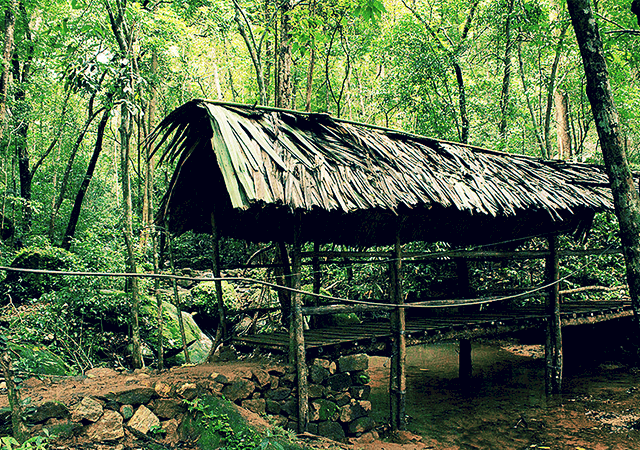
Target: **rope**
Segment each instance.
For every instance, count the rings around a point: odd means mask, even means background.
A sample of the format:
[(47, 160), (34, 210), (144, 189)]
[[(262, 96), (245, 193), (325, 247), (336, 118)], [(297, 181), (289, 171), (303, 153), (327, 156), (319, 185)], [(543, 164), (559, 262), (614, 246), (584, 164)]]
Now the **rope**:
[[(163, 274), (134, 273), (98, 272), (64, 271), (19, 268), (0, 266), (0, 270), (16, 272), (71, 276), (120, 277), (150, 278), (193, 281), (230, 281), (254, 283), (277, 289), (328, 300), (344, 303), (371, 306), (386, 309), (433, 308), (441, 308), (478, 305), (529, 297), (538, 292), (558, 284), (564, 281), (587, 266), (586, 262), (582, 267), (553, 282), (545, 284), (524, 292), (507, 296), (466, 299), (440, 300), (397, 305), (350, 299), (315, 293), (280, 285), (257, 279), (244, 277), (192, 277)], [(610, 249), (610, 247), (601, 251), (600, 256)]]

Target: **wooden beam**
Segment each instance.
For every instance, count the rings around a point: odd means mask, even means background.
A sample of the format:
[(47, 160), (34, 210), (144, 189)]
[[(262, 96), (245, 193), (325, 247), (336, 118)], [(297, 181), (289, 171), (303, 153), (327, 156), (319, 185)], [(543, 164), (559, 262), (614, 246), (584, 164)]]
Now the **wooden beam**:
[[(303, 434), (306, 430), (308, 421), (308, 385), (304, 333), (304, 324), (302, 310), (302, 296), (300, 292), (291, 292), (295, 342), (295, 360), (297, 376), (298, 432)], [(301, 235), (301, 213), (296, 212), (295, 217), (293, 243), (291, 254), (292, 265), (291, 266), (291, 275), (292, 287), (299, 290), (301, 286), (301, 250), (302, 246)]]
[(221, 274), (220, 267), (221, 267), (220, 248), (220, 235), (214, 212), (212, 211), (210, 215), (212, 234), (212, 248), (213, 252), (212, 269), (214, 278), (218, 279), (214, 282), (215, 286), (219, 323), (216, 331), (216, 335), (211, 350), (207, 359), (208, 362), (212, 362), (214, 354), (217, 348), (224, 340), (227, 336), (226, 321), (222, 283), (219, 279)]
[[(392, 431), (404, 430), (406, 426), (406, 333), (405, 312), (404, 308), (397, 308), (391, 315), (391, 329), (393, 338), (390, 371), (390, 418)], [(396, 242), (389, 262), (392, 303), (401, 306), (404, 302), (402, 287), (401, 264), (402, 258), (399, 231), (396, 231)]]
[(554, 283), (547, 289), (547, 325), (545, 349), (546, 372), (545, 388), (548, 395), (561, 394), (563, 365), (561, 321), (560, 313), (559, 276), (559, 270), (557, 244), (557, 236), (548, 237), (549, 253), (545, 266), (547, 283)]

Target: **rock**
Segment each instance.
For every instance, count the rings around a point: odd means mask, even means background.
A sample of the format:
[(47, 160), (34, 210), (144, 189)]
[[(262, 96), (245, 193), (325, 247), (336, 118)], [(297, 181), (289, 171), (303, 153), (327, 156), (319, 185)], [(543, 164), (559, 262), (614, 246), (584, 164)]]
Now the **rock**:
[(57, 401), (48, 401), (38, 406), (35, 412), (27, 418), (27, 422), (33, 424), (44, 422), (52, 418), (66, 418), (70, 416), (69, 411), (67, 407), (61, 402)]
[[(201, 364), (207, 361), (213, 342), (205, 334), (201, 333), (198, 339), (192, 343), (188, 345), (188, 351), (191, 364)], [(169, 363), (174, 364), (181, 365), (186, 363), (183, 351), (176, 354), (176, 355), (169, 359)]]
[(56, 354), (50, 351), (44, 346), (36, 346), (10, 343), (8, 345), (9, 350), (15, 355), (20, 355), (19, 360), (35, 374), (40, 375), (53, 375), (66, 376), (71, 368)]
[(297, 401), (293, 399), (291, 399), (287, 401), (281, 406), (281, 412), (283, 412), (287, 415), (293, 417), (297, 417), (298, 410), (297, 407)]
[(242, 400), (242, 407), (251, 411), (257, 414), (264, 414), (266, 411), (266, 403), (265, 399), (253, 399), (249, 400)]
[(308, 394), (309, 398), (313, 399), (314, 398), (320, 398), (324, 396), (325, 390), (324, 386), (316, 384), (312, 384), (308, 386)]
[(112, 369), (100, 367), (94, 368), (85, 372), (85, 375), (90, 378), (112, 378), (117, 376), (118, 372)]
[(111, 410), (105, 410), (101, 418), (97, 422), (90, 425), (86, 428), (86, 434), (90, 441), (98, 442), (116, 440), (124, 437), (123, 418), (119, 413)]
[(365, 371), (353, 371), (355, 372), (351, 372), (351, 378), (354, 385), (365, 385), (371, 381), (369, 374)]
[(349, 392), (352, 398), (356, 399), (367, 400), (369, 399), (371, 392), (371, 386), (365, 385), (361, 385), (363, 386), (353, 386), (349, 388)]
[(160, 423), (159, 418), (145, 406), (141, 405), (136, 411), (132, 418), (128, 421), (128, 426), (146, 435), (153, 426), (158, 427)]
[(166, 398), (171, 396), (172, 388), (173, 387), (163, 381), (159, 381), (155, 383), (154, 389), (155, 391), (158, 396)]
[(280, 383), (280, 378), (272, 375), (270, 379), (270, 383), (269, 388), (272, 390), (274, 390), (278, 388)]
[[(182, 339), (179, 325), (177, 308), (169, 302), (162, 301), (163, 315), (163, 340), (164, 350), (167, 356), (167, 363), (173, 362), (171, 356), (181, 353), (182, 349)], [(151, 297), (143, 297), (141, 307), (141, 311), (146, 317), (149, 322), (149, 329), (154, 331), (145, 336), (144, 339), (153, 348), (158, 348), (157, 325), (157, 307), (156, 300)], [(192, 315), (183, 311), (182, 316), (187, 346), (189, 346), (201, 338), (202, 332), (193, 319)]]
[(184, 399), (191, 400), (197, 396), (199, 392), (197, 385), (193, 383), (184, 383), (176, 389), (176, 393)]
[(267, 413), (275, 415), (279, 415), (281, 411), (281, 404), (276, 401), (271, 400), (267, 399), (266, 401), (265, 399), (265, 408)]
[(375, 427), (375, 423), (373, 419), (368, 416), (358, 418), (349, 424), (348, 429), (350, 434), (356, 434), (363, 433), (367, 432), (371, 430)]
[(279, 384), (283, 386), (284, 387), (290, 387), (294, 386), (296, 378), (296, 374), (295, 373), (291, 373), (285, 375), (280, 378)]
[(351, 355), (343, 356), (339, 358), (337, 364), (339, 372), (351, 372), (358, 371), (367, 370), (369, 365), (369, 356), (365, 354), (357, 354)]
[[(228, 378), (228, 377), (222, 374), (216, 374), (215, 378), (214, 376), (213, 379), (214, 381), (223, 384), (230, 384), (231, 382)], [(213, 375), (214, 374), (210, 375), (213, 376)]]
[(341, 391), (346, 391), (352, 384), (352, 379), (348, 374), (344, 373), (340, 373), (331, 376), (327, 379), (327, 383), (331, 390), (340, 392)]
[(340, 407), (341, 407), (350, 403), (351, 403), (351, 397), (348, 392), (344, 392), (331, 396), (330, 400), (332, 400)]
[(255, 388), (255, 384), (251, 381), (245, 379), (241, 379), (236, 381), (230, 385), (223, 387), (222, 393), (227, 399), (233, 402), (244, 399), (248, 398), (254, 392)]
[(309, 369), (309, 378), (313, 384), (322, 384), (329, 376), (329, 372), (328, 368), (325, 368), (318, 365), (312, 365)]
[(271, 377), (267, 371), (262, 369), (257, 369), (253, 371), (253, 377), (256, 381), (256, 385), (261, 389), (263, 389), (266, 385), (270, 383), (271, 379)]
[(90, 397), (85, 397), (70, 409), (72, 422), (80, 422), (84, 420), (91, 422), (95, 422), (103, 415), (103, 407), (101, 402)]
[(318, 424), (316, 423), (308, 423), (307, 426), (306, 430), (307, 432), (317, 436), (318, 434)]
[(162, 422), (161, 423), (161, 427), (166, 434), (164, 442), (172, 446), (172, 447), (179, 442), (179, 437), (178, 433), (179, 421), (173, 417), (172, 419)]
[(371, 406), (370, 402), (357, 402), (353, 401), (355, 402), (342, 406), (340, 409), (340, 415), (339, 420), (342, 422), (348, 423), (353, 421), (361, 417), (367, 416), (371, 410)]
[(339, 423), (331, 421), (326, 421), (318, 423), (318, 434), (329, 438), (337, 441), (341, 441), (345, 439), (345, 435), (344, 431), (342, 427)]
[(185, 412), (186, 412), (187, 408), (183, 401), (176, 399), (159, 399), (154, 402), (153, 407), (153, 411), (159, 418), (168, 419), (172, 419)]
[(134, 414), (134, 409), (132, 405), (122, 405), (119, 409), (119, 413), (122, 415), (124, 420), (129, 420)]
[(279, 388), (275, 390), (273, 390), (267, 391), (266, 395), (268, 399), (276, 401), (281, 401), (287, 399), (291, 394), (291, 389), (284, 387), (283, 388)]
[(313, 421), (319, 421), (336, 420), (339, 416), (339, 412), (340, 410), (337, 404), (325, 399), (318, 399), (311, 402), (310, 417), (314, 417)]
[(275, 376), (280, 377), (286, 374), (286, 367), (284, 366), (276, 365), (272, 365), (274, 366), (270, 366), (266, 369), (269, 374)]
[(141, 404), (146, 404), (157, 394), (153, 388), (135, 388), (130, 390), (118, 393), (110, 393), (105, 397), (109, 400), (113, 400), (121, 404), (128, 404), (134, 406), (143, 405)]
[(202, 380), (199, 384), (201, 385), (203, 389), (210, 391), (211, 394), (216, 395), (221, 394), (222, 390), (223, 389), (225, 385), (221, 383), (219, 383), (213, 380)]

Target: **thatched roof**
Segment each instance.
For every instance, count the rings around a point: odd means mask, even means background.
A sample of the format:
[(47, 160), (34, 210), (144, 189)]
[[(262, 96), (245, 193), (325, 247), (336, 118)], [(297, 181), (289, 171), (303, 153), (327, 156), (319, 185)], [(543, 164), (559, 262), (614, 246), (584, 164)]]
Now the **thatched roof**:
[(606, 174), (601, 166), (552, 161), (476, 148), (335, 119), (325, 114), (310, 114), (194, 100), (173, 111), (160, 125), (156, 133), (169, 143), (163, 157), (177, 164), (157, 218), (178, 233), (191, 229), (210, 232), (210, 212), (214, 209), (219, 227), (224, 235), (256, 241), (290, 240), (293, 211), (302, 212), (304, 240), (361, 245), (393, 243), (395, 226), (400, 226), (403, 240), (448, 241), (456, 243), (484, 243), (535, 235), (575, 231), (591, 221), (594, 212), (613, 208)]

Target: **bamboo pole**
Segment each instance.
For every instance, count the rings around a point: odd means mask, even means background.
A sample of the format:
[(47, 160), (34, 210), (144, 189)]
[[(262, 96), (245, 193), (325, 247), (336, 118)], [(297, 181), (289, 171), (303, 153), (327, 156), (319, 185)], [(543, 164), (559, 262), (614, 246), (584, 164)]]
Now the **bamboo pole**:
[(226, 317), (222, 284), (221, 277), (220, 248), (219, 250), (220, 234), (214, 213), (212, 210), (210, 217), (212, 232), (212, 249), (213, 253), (212, 266), (213, 275), (215, 279), (215, 286), (217, 305), (218, 317), (219, 321), (213, 345), (207, 358), (207, 362), (213, 362), (215, 352), (219, 345), (223, 342), (227, 335), (226, 322)]
[[(391, 325), (393, 338), (390, 373), (390, 418), (392, 431), (404, 430), (406, 426), (406, 408), (405, 404), (406, 388), (406, 347), (405, 324), (405, 308), (397, 308), (391, 315)], [(392, 303), (403, 306), (404, 300), (402, 290), (401, 267), (401, 260), (402, 254), (398, 227), (396, 233), (396, 240), (389, 264)]]
[(562, 342), (559, 287), (557, 282), (559, 278), (559, 268), (557, 246), (557, 236), (550, 236), (548, 240), (550, 256), (546, 259), (546, 275), (548, 283), (554, 283), (547, 289), (547, 327), (545, 347), (545, 359), (546, 365), (545, 378), (545, 387), (547, 395), (556, 395), (561, 393), (563, 365)]
[(292, 300), (294, 323), (295, 345), (295, 358), (297, 374), (298, 412), (298, 432), (303, 434), (306, 430), (308, 421), (308, 387), (306, 358), (304, 334), (304, 324), (302, 312), (302, 296), (299, 291), (301, 284), (301, 218), (300, 213), (296, 213), (294, 227), (293, 245), (291, 253), (292, 265), (292, 275), (291, 279), (293, 288), (299, 290), (291, 294)]

